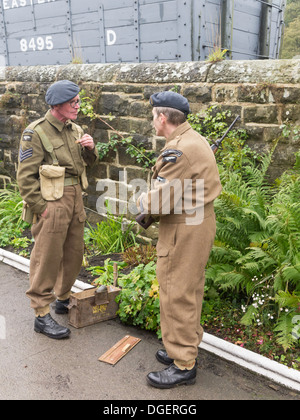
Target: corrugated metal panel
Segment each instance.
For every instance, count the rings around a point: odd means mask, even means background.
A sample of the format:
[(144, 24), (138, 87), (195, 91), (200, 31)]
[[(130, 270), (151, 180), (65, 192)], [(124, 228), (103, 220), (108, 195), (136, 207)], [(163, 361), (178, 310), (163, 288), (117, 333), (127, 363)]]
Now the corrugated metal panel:
[(229, 57), (234, 59), (277, 58), (280, 45), (284, 4), (283, 0), (132, 0), (3, 0), (0, 4), (0, 55), (4, 57), (7, 65), (69, 64), (73, 59), (92, 63), (101, 62), (140, 62), (205, 60), (214, 47), (220, 46), (229, 50)]

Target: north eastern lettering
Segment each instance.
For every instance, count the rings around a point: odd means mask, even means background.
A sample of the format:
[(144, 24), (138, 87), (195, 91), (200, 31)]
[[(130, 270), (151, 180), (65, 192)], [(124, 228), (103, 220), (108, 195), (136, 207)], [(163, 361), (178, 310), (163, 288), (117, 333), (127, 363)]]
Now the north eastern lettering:
[(31, 6), (35, 4), (41, 4), (48, 3), (56, 1), (57, 0), (2, 0), (3, 5), (3, 9), (6, 10), (18, 8), (22, 7)]

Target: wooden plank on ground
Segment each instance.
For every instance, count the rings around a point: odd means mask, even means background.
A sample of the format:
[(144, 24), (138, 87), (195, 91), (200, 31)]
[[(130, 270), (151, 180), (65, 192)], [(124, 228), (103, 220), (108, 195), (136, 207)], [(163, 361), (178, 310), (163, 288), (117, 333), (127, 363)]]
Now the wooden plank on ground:
[(141, 339), (127, 335), (117, 343), (115, 345), (99, 358), (99, 362), (100, 361), (113, 365), (114, 365), (119, 361), (141, 341)]

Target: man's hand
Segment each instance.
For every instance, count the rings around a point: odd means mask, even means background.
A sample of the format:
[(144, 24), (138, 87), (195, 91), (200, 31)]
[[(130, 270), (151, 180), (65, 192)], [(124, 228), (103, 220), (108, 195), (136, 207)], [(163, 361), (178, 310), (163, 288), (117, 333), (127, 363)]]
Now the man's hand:
[(82, 138), (76, 141), (77, 145), (78, 144), (80, 143), (81, 145), (89, 150), (93, 150), (95, 147), (94, 141), (92, 137), (90, 135), (86, 134), (85, 134)]
[(41, 217), (45, 218), (48, 212), (48, 211), (47, 207), (46, 209), (41, 215)]

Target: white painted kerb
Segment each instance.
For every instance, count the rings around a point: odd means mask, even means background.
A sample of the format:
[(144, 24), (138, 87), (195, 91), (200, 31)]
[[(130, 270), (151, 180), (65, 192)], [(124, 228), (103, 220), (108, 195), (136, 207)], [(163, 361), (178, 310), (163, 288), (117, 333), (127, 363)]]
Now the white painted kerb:
[[(204, 336), (200, 348), (243, 367), (251, 371), (268, 378), (275, 382), (294, 390), (300, 391), (300, 372), (294, 369), (291, 369), (279, 363), (253, 352), (211, 335), (204, 332)], [(24, 272), (29, 273), (29, 260), (7, 251), (0, 248), (0, 261)], [(71, 292), (79, 292), (93, 287), (77, 279)]]
[(258, 374), (266, 377), (275, 382), (295, 390), (300, 391), (300, 372), (294, 369), (288, 368), (288, 367), (249, 350), (243, 348), (211, 335), (205, 333), (200, 348), (212, 353), (222, 358), (235, 363)]
[[(0, 261), (28, 274), (29, 274), (29, 270), (30, 262), (29, 260), (23, 257), (21, 257), (13, 253), (4, 250), (0, 248)], [(75, 293), (94, 287), (81, 281), (77, 280), (76, 281), (71, 291)]]

